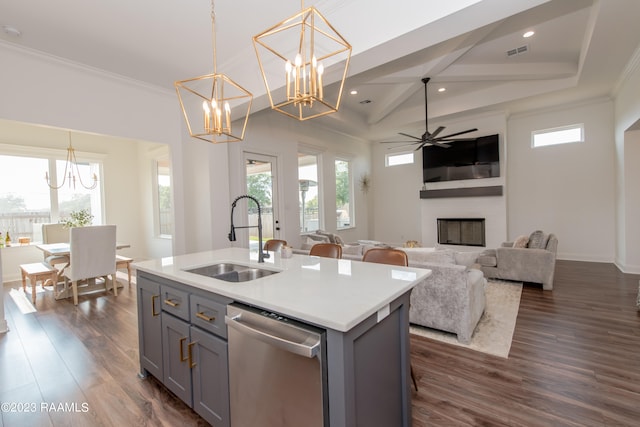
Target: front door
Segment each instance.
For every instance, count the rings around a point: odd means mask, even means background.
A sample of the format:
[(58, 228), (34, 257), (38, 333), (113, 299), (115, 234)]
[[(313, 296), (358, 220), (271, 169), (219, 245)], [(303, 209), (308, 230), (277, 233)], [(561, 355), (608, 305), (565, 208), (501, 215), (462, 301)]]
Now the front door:
[[(276, 157), (267, 155), (245, 152), (244, 155), (244, 160), (246, 172), (246, 184), (247, 194), (254, 197), (259, 201), (261, 209), (263, 243), (268, 239), (279, 238), (278, 202), (277, 167)], [(258, 214), (256, 206), (252, 203), (249, 203), (247, 212), (249, 225), (256, 226), (258, 222)], [(253, 249), (257, 249), (258, 239), (258, 232), (257, 228), (249, 228), (249, 247)]]

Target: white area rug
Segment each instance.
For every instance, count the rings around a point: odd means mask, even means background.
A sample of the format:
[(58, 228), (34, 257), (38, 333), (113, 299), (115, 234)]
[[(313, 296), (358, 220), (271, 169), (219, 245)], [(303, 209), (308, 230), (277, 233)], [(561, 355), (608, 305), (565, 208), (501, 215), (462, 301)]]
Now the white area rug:
[(505, 358), (508, 357), (516, 322), (522, 290), (522, 283), (494, 280), (489, 280), (485, 289), (486, 301), (486, 308), (475, 330), (470, 345), (459, 343), (455, 334), (448, 333), (414, 325), (410, 325), (410, 333), (489, 354)]

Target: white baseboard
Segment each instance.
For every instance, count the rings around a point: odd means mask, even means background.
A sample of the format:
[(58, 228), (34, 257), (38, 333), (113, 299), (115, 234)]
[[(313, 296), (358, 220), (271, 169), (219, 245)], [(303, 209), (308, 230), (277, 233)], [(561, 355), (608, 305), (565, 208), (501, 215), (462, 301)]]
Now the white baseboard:
[(572, 253), (563, 253), (559, 252), (556, 257), (557, 259), (562, 260), (576, 261), (593, 262), (611, 263), (615, 263), (615, 259), (611, 256), (605, 255), (598, 256)]
[(640, 265), (627, 265), (623, 264), (618, 261), (614, 262), (614, 263), (618, 269), (622, 272), (626, 274), (640, 274)]

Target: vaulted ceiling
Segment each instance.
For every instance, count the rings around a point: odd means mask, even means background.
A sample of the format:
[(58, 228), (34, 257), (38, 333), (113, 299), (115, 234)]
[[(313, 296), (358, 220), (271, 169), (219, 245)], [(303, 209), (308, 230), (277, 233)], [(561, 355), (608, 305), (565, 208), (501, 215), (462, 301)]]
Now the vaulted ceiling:
[[(429, 128), (437, 126), (438, 121), (491, 111), (516, 112), (532, 108), (545, 108), (557, 104), (612, 95), (640, 44), (637, 18), (640, 14), (640, 0), (457, 0), (437, 1), (409, 0), (372, 2), (368, 0), (307, 0), (304, 6), (314, 5), (353, 46), (353, 54), (340, 112), (314, 120), (366, 140), (377, 141), (397, 138), (397, 131), (420, 135), (424, 130), (424, 95), (421, 77), (429, 76)], [(0, 0), (0, 43), (37, 52), (172, 91), (174, 81), (212, 73), (210, 0), (155, 1), (151, 0), (36, 0), (24, 1)], [(255, 35), (299, 11), (301, 5), (298, 1), (218, 0), (215, 4), (217, 37), (218, 69), (254, 93), (254, 112), (269, 107), (251, 39)], [(527, 40), (521, 36), (529, 29), (536, 32)], [(448, 127), (451, 132), (465, 128), (464, 122), (459, 129)], [(514, 49), (520, 53), (508, 55)]]

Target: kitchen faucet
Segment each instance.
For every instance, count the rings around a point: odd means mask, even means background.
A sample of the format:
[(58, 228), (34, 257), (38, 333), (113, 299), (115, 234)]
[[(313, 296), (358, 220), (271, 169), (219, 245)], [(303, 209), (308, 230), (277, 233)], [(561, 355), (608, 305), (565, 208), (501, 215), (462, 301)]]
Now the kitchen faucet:
[(263, 252), (262, 233), (261, 210), (260, 205), (258, 201), (255, 197), (248, 195), (240, 195), (233, 201), (231, 211), (231, 229), (228, 237), (230, 241), (236, 241), (235, 228), (256, 228), (256, 226), (234, 226), (233, 214), (237, 203), (240, 199), (246, 198), (254, 201), (257, 206), (258, 210), (258, 226), (257, 224), (259, 241), (258, 256), (258, 263), (263, 263), (265, 258), (269, 258), (270, 254)]

